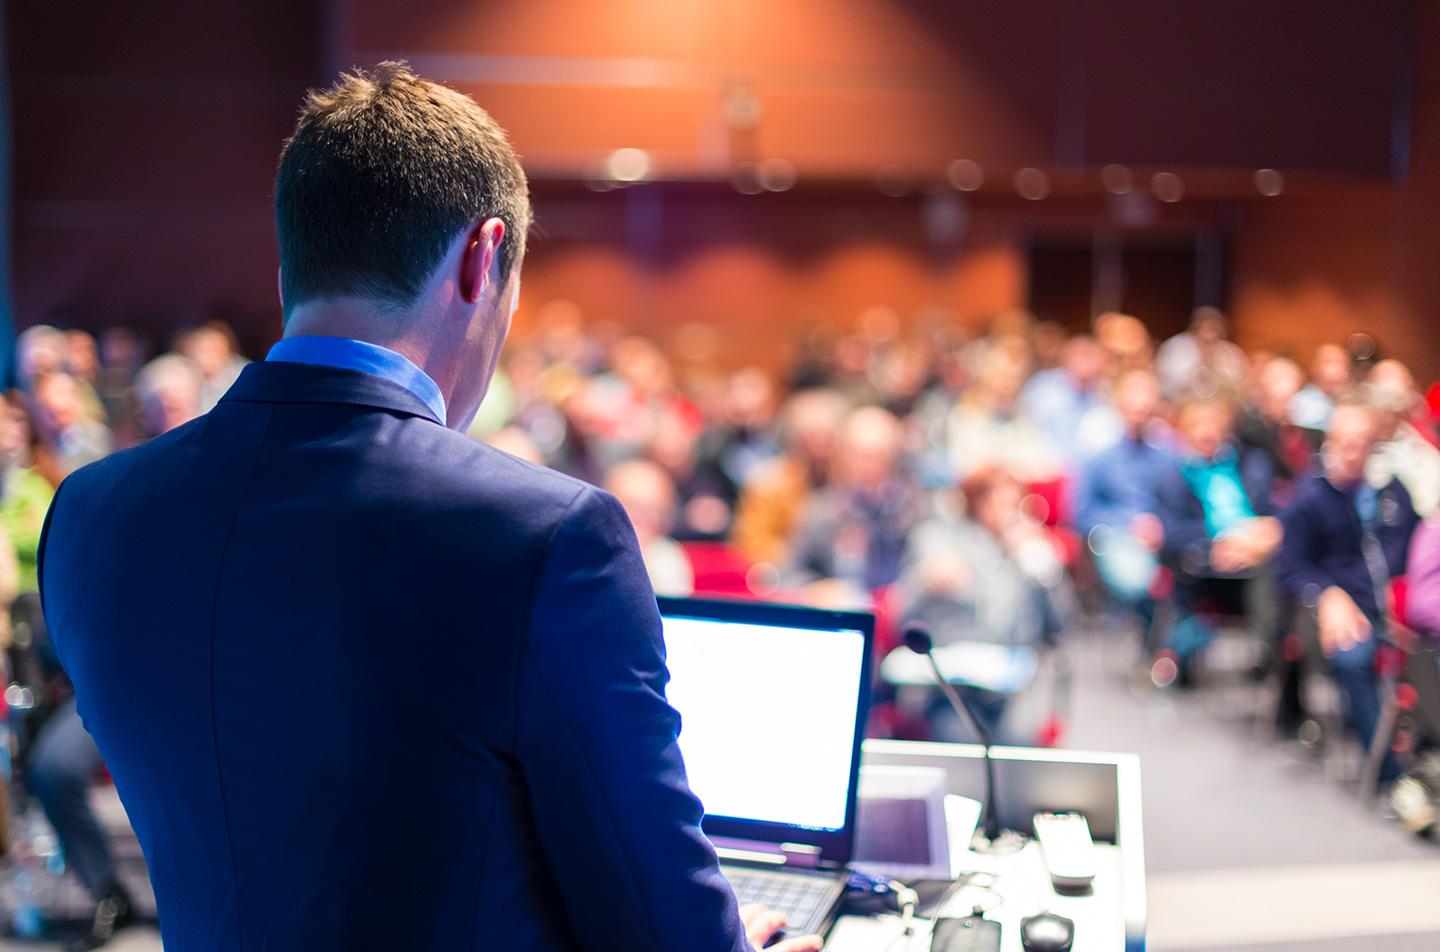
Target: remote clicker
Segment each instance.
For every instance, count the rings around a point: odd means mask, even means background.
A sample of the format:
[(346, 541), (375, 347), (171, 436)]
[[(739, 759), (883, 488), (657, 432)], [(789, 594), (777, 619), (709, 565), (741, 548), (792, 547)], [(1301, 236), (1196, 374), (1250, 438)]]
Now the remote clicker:
[(1086, 817), (1078, 812), (1039, 812), (1034, 815), (1033, 822), (1036, 837), (1041, 845), (1054, 888), (1059, 892), (1082, 892), (1090, 886), (1095, 876), (1094, 846)]

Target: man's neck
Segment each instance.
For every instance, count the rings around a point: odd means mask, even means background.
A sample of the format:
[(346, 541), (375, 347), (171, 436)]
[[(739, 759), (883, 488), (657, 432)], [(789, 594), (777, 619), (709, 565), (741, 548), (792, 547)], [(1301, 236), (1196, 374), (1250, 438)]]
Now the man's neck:
[(370, 302), (357, 299), (328, 299), (322, 302), (302, 304), (291, 313), (285, 322), (284, 337), (311, 336), (347, 338), (386, 348), (403, 356), (434, 380), (448, 406), (453, 405), (458, 378), (458, 364), (453, 358), (455, 348), (439, 346), (433, 335), (424, 332), (426, 321), (404, 312), (388, 313)]

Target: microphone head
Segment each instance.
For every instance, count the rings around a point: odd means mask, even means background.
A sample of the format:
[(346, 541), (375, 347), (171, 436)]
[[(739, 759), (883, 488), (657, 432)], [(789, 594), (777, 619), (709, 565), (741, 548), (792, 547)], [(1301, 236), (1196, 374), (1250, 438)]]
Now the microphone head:
[(921, 622), (915, 621), (907, 624), (902, 633), (902, 640), (906, 647), (917, 654), (928, 655), (933, 649), (933, 638), (928, 626)]

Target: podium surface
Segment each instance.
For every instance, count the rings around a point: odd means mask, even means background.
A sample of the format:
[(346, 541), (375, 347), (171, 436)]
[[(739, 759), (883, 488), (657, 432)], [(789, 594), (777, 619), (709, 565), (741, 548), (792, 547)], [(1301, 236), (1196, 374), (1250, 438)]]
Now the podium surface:
[[(1087, 817), (1095, 843), (1096, 878), (1090, 891), (1080, 896), (1054, 892), (1039, 843), (1028, 839), (1022, 846), (985, 853), (970, 852), (968, 842), (951, 843), (962, 871), (988, 873), (989, 888), (967, 886), (956, 891), (941, 914), (964, 917), (978, 904), (1002, 926), (1001, 952), (1021, 951), (1020, 920), (1046, 910), (1075, 920), (1074, 952), (1139, 952), (1144, 949), (1147, 913), (1139, 762), (1136, 755), (1033, 748), (993, 747), (997, 810), (1001, 827), (1030, 837), (1033, 833), (1031, 818), (1039, 811), (1079, 811)], [(864, 764), (939, 768), (947, 774), (948, 792), (982, 800), (984, 796), (983, 750), (977, 745), (868, 740), (864, 747)], [(846, 917), (837, 923), (826, 945), (827, 952), (920, 952), (929, 948), (929, 923), (918, 919), (913, 937), (901, 937), (898, 917)]]

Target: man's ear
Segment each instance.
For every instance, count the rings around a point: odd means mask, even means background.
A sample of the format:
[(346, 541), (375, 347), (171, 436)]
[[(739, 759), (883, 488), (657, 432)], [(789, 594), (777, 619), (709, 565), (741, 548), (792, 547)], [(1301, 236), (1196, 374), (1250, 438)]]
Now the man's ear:
[(276, 288), (277, 292), (277, 299), (279, 300), (281, 313), (283, 315), (285, 310), (283, 284), (283, 269), (277, 265), (277, 272), (276, 276), (277, 284)]
[(489, 218), (474, 227), (467, 236), (462, 252), (459, 289), (463, 299), (470, 304), (478, 303), (492, 283), (491, 268), (498, 259), (505, 231), (505, 224), (499, 218)]

